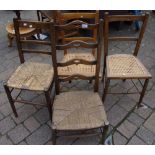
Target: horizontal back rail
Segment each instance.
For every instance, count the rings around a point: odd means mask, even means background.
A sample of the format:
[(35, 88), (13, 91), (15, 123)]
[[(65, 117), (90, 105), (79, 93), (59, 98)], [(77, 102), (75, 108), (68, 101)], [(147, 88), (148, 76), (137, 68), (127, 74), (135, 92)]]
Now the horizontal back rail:
[(92, 61), (88, 61), (83, 59), (72, 59), (66, 62), (58, 63), (58, 65), (57, 63), (58, 67), (63, 67), (75, 64), (78, 65), (78, 64), (91, 65), (96, 65), (97, 61), (96, 60)]
[(96, 12), (92, 13), (80, 12), (81, 13), (77, 12), (75, 13), (61, 13), (62, 18), (66, 20), (79, 19), (94, 19), (96, 16)]
[(51, 27), (51, 22), (47, 22), (33, 21), (22, 20), (18, 20), (18, 23), (19, 27), (31, 28), (42, 29), (50, 29)]
[(66, 42), (71, 41), (77, 40), (86, 41), (94, 41), (94, 38), (90, 37), (69, 37), (71, 38), (67, 37), (69, 38), (64, 38), (64, 39)]
[(76, 75), (72, 75), (67, 77), (61, 77), (59, 76), (58, 80), (61, 82), (67, 82), (68, 81), (81, 79), (84, 80), (91, 80), (95, 79), (95, 76), (87, 76), (89, 77), (78, 74), (74, 74)]
[(111, 41), (137, 41), (139, 39), (136, 37), (109, 37), (108, 39)]
[(123, 21), (138, 21), (136, 20), (140, 21), (144, 21), (145, 19), (145, 15), (140, 16), (138, 15), (110, 15), (108, 18), (109, 22)]
[(97, 28), (99, 24), (89, 24), (86, 22), (79, 20), (75, 20), (71, 22), (66, 24), (60, 25), (55, 25), (56, 27), (59, 31), (64, 30), (69, 30), (82, 28), (80, 29), (92, 29), (92, 30)]
[(23, 54), (24, 53), (28, 53), (41, 54), (51, 55), (51, 52), (41, 50), (37, 50), (33, 49), (35, 50), (29, 49), (22, 49)]
[(56, 49), (58, 50), (62, 50), (72, 48), (84, 48), (93, 49), (98, 47), (98, 43), (97, 42), (95, 43), (89, 43), (79, 40), (75, 40), (73, 41), (72, 41), (68, 43), (60, 45), (56, 45)]
[(33, 44), (46, 45), (51, 45), (50, 41), (46, 41), (34, 40), (21, 40), (21, 43), (25, 44), (23, 43), (28, 44)]

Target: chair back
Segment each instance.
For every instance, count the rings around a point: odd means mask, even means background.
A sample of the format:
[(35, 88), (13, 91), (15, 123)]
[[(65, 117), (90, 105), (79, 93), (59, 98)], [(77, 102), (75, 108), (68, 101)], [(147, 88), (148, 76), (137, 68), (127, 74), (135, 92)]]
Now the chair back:
[[(16, 38), (17, 45), (20, 61), (22, 63), (26, 62), (25, 61), (25, 59), (24, 54), (27, 53), (27, 54), (34, 53), (41, 54), (52, 55), (51, 49), (50, 47), (50, 50), (47, 49), (47, 46), (49, 46), (51, 47), (51, 28), (52, 23), (50, 22), (46, 22), (30, 21), (15, 19), (14, 20), (14, 26)], [(44, 30), (48, 30), (49, 34), (49, 40), (40, 40), (42, 39), (35, 40), (30, 37), (24, 38), (24, 34), (20, 34), (20, 30), (23, 28), (27, 28), (36, 29), (36, 31), (35, 32), (39, 39), (39, 33)], [(41, 45), (41, 49), (38, 49), (37, 46), (40, 47)], [(34, 35), (33, 33), (32, 35)]]
[[(136, 43), (136, 44), (133, 54), (135, 56), (137, 56), (140, 46), (142, 40), (146, 27), (149, 15), (148, 13), (147, 13), (143, 15), (110, 15), (106, 12), (104, 16), (104, 59), (108, 54), (108, 45), (109, 41), (135, 41)], [(139, 33), (138, 37), (124, 36), (119, 37), (117, 36), (109, 37), (109, 23), (113, 22), (117, 22), (118, 21), (141, 21), (142, 23), (142, 25), (139, 31)]]
[[(94, 91), (98, 91), (99, 76), (100, 66), (101, 51), (102, 35), (102, 26), (103, 28), (102, 22), (103, 24), (102, 20), (97, 24), (89, 24), (80, 20), (76, 20), (69, 23), (62, 25), (57, 25), (53, 26), (52, 33), (52, 37), (53, 59), (54, 72), (55, 74), (56, 89), (57, 95), (59, 92), (59, 86), (60, 82), (61, 82), (69, 81), (74, 79), (93, 80), (94, 78), (95, 82), (94, 87)], [(94, 42), (88, 42), (81, 40), (73, 40), (69, 41), (66, 43), (61, 43), (61, 44), (57, 42), (56, 33), (58, 33), (63, 30), (72, 30), (77, 28), (81, 28), (84, 30), (92, 30), (96, 29), (97, 31), (97, 40)], [(57, 53), (58, 53), (57, 50), (73, 49), (71, 48), (80, 49), (90, 49), (89, 51), (93, 50), (91, 49), (96, 49), (97, 51), (97, 55), (94, 61), (89, 61), (83, 58), (76, 58), (69, 60), (64, 61), (66, 62), (58, 62)], [(89, 65), (94, 65), (96, 66), (96, 70), (95, 75), (91, 76), (86, 76), (78, 74), (70, 75), (63, 76), (59, 74), (59, 67), (66, 67), (72, 65), (80, 65), (78, 64)]]
[[(57, 19), (58, 19), (57, 23), (62, 24), (64, 24), (73, 20), (79, 20), (87, 22), (91, 23), (90, 22), (94, 24), (99, 22), (99, 12), (98, 10), (93, 12), (91, 11), (84, 12), (79, 11), (73, 12), (74, 11), (67, 12), (57, 11)], [(96, 29), (93, 29), (93, 31), (89, 31), (89, 36), (84, 36), (86, 37), (81, 36), (79, 31), (81, 30), (80, 28), (76, 28), (75, 30), (70, 32), (66, 31), (61, 31), (60, 34), (61, 38), (64, 43), (70, 41), (76, 40), (91, 41), (96, 41), (97, 37), (97, 33)], [(68, 52), (65, 50), (64, 54), (65, 54)], [(95, 51), (93, 51), (93, 54), (95, 54)], [(87, 33), (88, 35), (88, 32)]]

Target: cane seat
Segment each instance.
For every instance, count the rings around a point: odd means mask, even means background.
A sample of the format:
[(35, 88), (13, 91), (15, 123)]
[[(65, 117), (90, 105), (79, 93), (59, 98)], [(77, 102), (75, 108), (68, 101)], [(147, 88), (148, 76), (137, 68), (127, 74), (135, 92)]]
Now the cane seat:
[(134, 56), (129, 54), (114, 54), (116, 55), (111, 55), (107, 56), (106, 63), (107, 61), (107, 77), (112, 78), (118, 78), (122, 79), (127, 78), (151, 78), (151, 75), (137, 57)]

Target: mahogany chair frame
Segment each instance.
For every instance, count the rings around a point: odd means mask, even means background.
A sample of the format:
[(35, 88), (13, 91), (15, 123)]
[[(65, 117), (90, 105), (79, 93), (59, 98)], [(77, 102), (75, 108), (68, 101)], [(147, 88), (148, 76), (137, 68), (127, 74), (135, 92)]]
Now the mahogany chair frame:
[[(131, 77), (126, 78), (122, 77), (116, 78), (111, 78), (107, 77), (106, 73), (107, 69), (106, 63), (106, 59), (108, 55), (108, 45), (109, 41), (131, 41), (136, 42), (136, 45), (133, 54), (133, 56), (137, 57), (143, 37), (147, 25), (148, 17), (149, 19), (149, 15), (148, 13), (141, 15), (109, 15), (106, 11), (104, 18), (104, 56), (103, 75), (102, 74), (103, 88), (104, 90), (102, 100), (105, 101), (107, 93), (108, 94), (134, 94), (138, 93), (140, 96), (139, 100), (137, 104), (137, 107), (140, 107), (143, 98), (149, 82), (149, 80), (151, 77), (151, 75), (145, 78), (146, 77), (140, 78), (129, 78)], [(138, 37), (129, 37), (127, 36), (119, 37), (113, 36), (115, 37), (109, 37), (109, 24), (110, 22), (114, 22), (116, 21), (141, 21), (142, 23), (142, 24)], [(130, 79), (132, 82), (137, 91), (138, 92), (134, 92), (128, 93), (130, 92), (124, 93), (113, 93), (108, 92), (108, 88), (110, 84), (110, 80), (117, 80), (115, 79), (120, 80), (121, 78), (124, 82), (126, 79)], [(139, 90), (136, 85), (133, 81), (133, 79), (137, 79), (139, 82), (142, 88), (142, 91)], [(143, 80), (144, 80), (144, 84), (140, 81)]]
[[(52, 56), (51, 37), (50, 36), (50, 41), (35, 40), (27, 39), (29, 40), (24, 40), (22, 36), (20, 35), (19, 30), (20, 27), (29, 27), (39, 29), (45, 29), (49, 31), (51, 35), (51, 29), (52, 25), (51, 22), (46, 23), (44, 22), (38, 22), (22, 20), (14, 19), (15, 30), (16, 38), (17, 45), (20, 62), (22, 65), (25, 61), (24, 55), (25, 53), (29, 54), (33, 53), (40, 54), (50, 55)], [(10, 88), (7, 84), (7, 82), (4, 83), (4, 87), (9, 101), (15, 117), (19, 117), (18, 116), (15, 106), (15, 102), (19, 103), (35, 105), (43, 106), (47, 106), (49, 113), (50, 119), (52, 119), (51, 101), (52, 101), (50, 94), (51, 91), (53, 86), (54, 81), (52, 79), (52, 81), (48, 89), (43, 91), (44, 94), (46, 99), (47, 104), (34, 104), (33, 102), (25, 100), (18, 99), (18, 98), (23, 90), (26, 90), (31, 91), (33, 90), (25, 89), (20, 89), (20, 91), (18, 95), (14, 98), (13, 99), (12, 92), (17, 88)], [(38, 50), (31, 49), (27, 49), (23, 47), (24, 44), (43, 45), (49, 45), (51, 48), (51, 50), (50, 51)], [(52, 62), (52, 57), (51, 59)]]
[[(79, 79), (86, 80), (90, 80), (94, 79), (95, 81), (94, 88), (94, 92), (98, 92), (99, 79), (100, 61), (101, 53), (102, 33), (102, 21), (101, 19), (100, 24), (88, 24), (85, 22), (78, 20), (76, 20), (64, 25), (54, 25), (53, 23), (52, 31), (53, 37), (52, 37), (53, 61), (54, 71), (55, 77), (55, 81), (56, 87), (55, 85), (56, 90), (56, 94), (57, 96), (60, 92), (60, 82), (64, 82), (69, 81), (74, 79), (75, 80)], [(69, 43), (65, 43), (59, 44), (57, 42), (56, 32), (59, 33), (59, 31), (63, 30), (67, 30), (75, 28), (78, 26), (81, 26), (82, 24), (87, 25), (87, 29), (96, 29), (98, 30), (97, 41), (93, 43), (89, 43), (84, 41), (78, 40), (70, 41)], [(68, 49), (71, 48), (78, 48), (97, 49), (97, 59), (94, 61), (88, 61), (81, 59), (74, 59), (64, 62), (57, 62), (57, 50), (63, 50)], [(90, 77), (85, 76), (77, 74), (65, 77), (59, 75), (58, 71), (58, 67), (63, 67), (68, 66), (73, 64), (79, 64), (92, 65), (96, 65), (96, 72), (94, 76)], [(53, 144), (56, 144), (56, 138), (61, 136), (57, 134), (60, 131), (67, 131), (65, 130), (60, 130), (52, 129), (52, 138)], [(102, 139), (102, 143), (104, 143), (106, 136), (107, 131), (108, 129), (108, 125), (104, 125), (106, 126), (101, 127)], [(79, 134), (75, 135), (73, 134), (71, 135), (66, 135), (68, 136), (72, 136), (77, 137), (86, 135), (89, 136), (93, 134), (88, 135), (88, 134)], [(81, 133), (85, 130), (80, 130), (80, 133)], [(65, 137), (67, 136), (65, 135), (60, 135)], [(68, 129), (67, 132), (69, 132)]]

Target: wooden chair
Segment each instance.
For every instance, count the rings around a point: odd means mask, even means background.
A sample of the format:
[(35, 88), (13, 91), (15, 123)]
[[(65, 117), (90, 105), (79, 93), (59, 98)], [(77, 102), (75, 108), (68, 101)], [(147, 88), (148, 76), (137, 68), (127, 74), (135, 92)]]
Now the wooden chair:
[[(99, 19), (99, 11), (89, 12), (66, 12), (58, 11), (57, 14), (57, 18), (60, 20), (56, 23), (60, 24), (64, 24), (73, 20), (80, 20), (90, 22), (91, 19), (91, 23), (98, 23)], [(59, 35), (62, 39), (62, 42), (65, 43), (76, 40), (79, 40), (89, 42), (96, 42), (97, 37), (97, 33), (96, 29), (90, 30), (88, 31), (92, 32), (92, 35), (90, 36), (81, 36), (79, 30), (82, 30), (81, 27), (77, 27), (73, 30), (61, 30)], [(61, 71), (61, 75), (71, 75), (77, 72), (82, 73), (82, 74), (87, 76), (91, 75), (95, 75), (95, 67), (88, 67), (82, 64), (78, 64), (80, 65), (72, 65), (62, 69)], [(95, 58), (95, 49), (92, 49), (92, 53), (82, 52), (67, 53), (67, 49), (64, 49), (64, 56), (62, 61), (68, 61), (72, 59), (79, 58), (83, 58), (88, 61), (93, 61)]]
[[(12, 47), (12, 42), (15, 36), (15, 31), (14, 24), (12, 23), (8, 23), (6, 26), (7, 35), (9, 43), (8, 42), (8, 47)], [(26, 39), (28, 37), (30, 37), (36, 33), (37, 33), (37, 32), (35, 28), (31, 28), (27, 27), (29, 28), (22, 27), (21, 29), (20, 27), (20, 33), (22, 37)], [(18, 19), (21, 19), (20, 12), (19, 10), (14, 10), (14, 12), (15, 12)]]
[[(15, 19), (14, 18), (14, 23), (16, 39), (17, 43), (18, 51), (21, 64), (10, 77), (4, 84), (4, 87), (11, 106), (15, 116), (18, 117), (14, 103), (16, 102), (28, 104), (33, 104), (32, 102), (25, 100), (21, 100), (18, 98), (22, 91), (23, 90), (33, 91), (42, 92), (44, 93), (46, 98), (47, 104), (36, 104), (42, 106), (47, 106), (49, 111), (50, 118), (52, 117), (51, 106), (51, 101), (50, 92), (52, 88), (53, 84), (53, 77), (54, 73), (53, 68), (51, 64), (40, 63), (34, 62), (28, 62), (30, 61), (25, 62), (24, 54), (27, 53), (27, 54), (34, 53), (50, 55), (52, 54), (51, 50), (47, 52), (47, 45), (51, 46), (51, 38), (50, 36), (50, 41), (34, 40), (29, 39), (25, 40), (24, 41), (23, 37), (20, 32), (20, 29), (24, 27), (25, 29), (29, 28), (36, 29), (45, 29), (51, 31), (51, 24), (50, 22), (46, 23), (40, 22), (33, 22)], [(14, 98), (13, 99), (12, 94), (15, 89), (21, 90), (20, 91), (20, 93)], [(38, 48), (32, 49), (32, 47), (38, 47), (40, 44), (43, 50), (38, 50)], [(52, 62), (52, 57), (51, 60)]]
[[(7, 33), (8, 40), (9, 42), (8, 47), (12, 47), (12, 42), (15, 36), (15, 32), (14, 25), (13, 23), (8, 23), (6, 26), (6, 30), (8, 34)], [(32, 28), (21, 28), (20, 30), (20, 34), (21, 34), (23, 38), (31, 37), (33, 35), (37, 33), (36, 29)]]
[[(104, 88), (103, 97), (103, 102), (105, 101), (106, 95), (107, 93), (108, 95), (108, 88), (110, 83), (110, 80), (121, 80), (125, 81), (127, 79), (131, 79), (138, 92), (141, 95), (137, 104), (137, 107), (140, 107), (143, 98), (150, 78), (151, 78), (151, 75), (137, 57), (137, 56), (140, 46), (147, 23), (149, 15), (148, 14), (142, 15), (108, 15), (108, 13), (105, 13), (104, 22), (104, 60), (103, 73), (103, 77), (102, 79), (105, 84)], [(142, 21), (142, 25), (138, 37), (119, 37), (113, 36), (115, 37), (109, 37), (109, 23), (115, 21)], [(108, 55), (108, 45), (109, 41), (135, 41), (136, 45), (133, 54), (118, 54)], [(141, 91), (137, 88), (135, 83), (132, 80), (137, 79), (140, 83), (142, 87), (142, 91)], [(129, 93), (126, 94), (133, 94), (138, 93), (136, 92), (133, 92)], [(144, 84), (140, 81), (144, 79)], [(109, 93), (109, 94), (113, 94), (115, 93)], [(119, 94), (118, 92), (115, 94)]]
[[(76, 20), (64, 25), (57, 25), (53, 26), (53, 39), (52, 43), (53, 51), (53, 62), (55, 78), (56, 86), (56, 96), (54, 100), (52, 109), (53, 113), (52, 118), (52, 138), (53, 144), (56, 144), (56, 138), (60, 136), (67, 136), (66, 133), (59, 135), (61, 131), (70, 133), (68, 136), (77, 136), (92, 135), (92, 133), (84, 133), (88, 130), (93, 129), (102, 129), (98, 132), (94, 134), (102, 134), (102, 143), (104, 143), (105, 137), (108, 127), (108, 123), (106, 113), (103, 105), (98, 93), (99, 77), (100, 63), (101, 49), (102, 27), (102, 22), (99, 24), (88, 24), (82, 21)], [(67, 43), (57, 44), (55, 32), (59, 32), (61, 30), (67, 30), (76, 28), (77, 26), (86, 29), (94, 29), (98, 30), (97, 41), (93, 43), (89, 43), (84, 41), (78, 40), (71, 41)], [(91, 49), (97, 49), (97, 57), (93, 60), (86, 59), (83, 57), (77, 57), (61, 62), (57, 62), (57, 50), (72, 49), (72, 48), (89, 49), (91, 53)], [(94, 87), (94, 91), (78, 91), (60, 92), (59, 87), (60, 82), (64, 82), (69, 81), (74, 79), (90, 80), (94, 79), (95, 81)], [(71, 75), (66, 74), (66, 77), (62, 76), (60, 72), (60, 67), (65, 69), (71, 65), (80, 65), (81, 64), (91, 68), (94, 65), (96, 69), (95, 74), (91, 75), (79, 73), (78, 71)], [(77, 135), (73, 135), (72, 131), (78, 131)]]
[(49, 22), (54, 20), (55, 21), (57, 17), (56, 14), (57, 16), (57, 11), (53, 10), (37, 10), (37, 13), (38, 21), (44, 21)]

